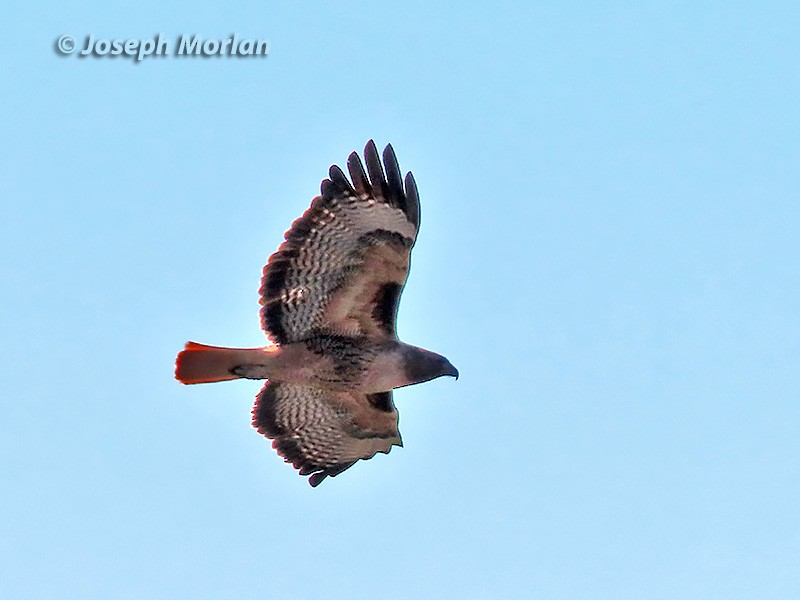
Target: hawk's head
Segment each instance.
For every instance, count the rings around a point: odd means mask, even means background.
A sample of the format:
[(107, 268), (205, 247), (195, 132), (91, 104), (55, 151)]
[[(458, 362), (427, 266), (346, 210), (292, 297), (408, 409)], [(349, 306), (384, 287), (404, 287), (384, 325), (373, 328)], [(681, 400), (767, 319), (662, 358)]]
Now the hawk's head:
[(405, 373), (408, 380), (408, 385), (424, 382), (443, 376), (459, 377), (459, 372), (450, 362), (446, 357), (424, 349), (412, 346), (406, 346), (404, 354), (405, 361), (404, 364)]

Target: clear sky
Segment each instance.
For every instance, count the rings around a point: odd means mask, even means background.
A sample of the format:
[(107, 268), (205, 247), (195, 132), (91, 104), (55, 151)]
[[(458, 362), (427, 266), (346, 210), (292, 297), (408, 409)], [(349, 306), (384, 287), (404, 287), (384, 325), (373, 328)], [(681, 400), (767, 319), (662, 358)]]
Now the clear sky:
[[(782, 599), (800, 598), (800, 8), (796, 2), (519, 2), (248, 2), (239, 7), (201, 0), (181, 7), (154, 2), (13, 2), (4, 12), (0, 128), (0, 346), (0, 597), (13, 599), (300, 598)], [(173, 357), (187, 340), (234, 346), (262, 346), (257, 299), (261, 267), (317, 191), (327, 169), (370, 140), (394, 145), (403, 171), (413, 170), (421, 192), (422, 226), (400, 312), (401, 338), (449, 356), (462, 375), (395, 392), (404, 444), (312, 489), (249, 425), (257, 381), (185, 387), (173, 380)], [(59, 36), (140, 39), (160, 34), (173, 43), (183, 34), (223, 39), (234, 33), (271, 42), (268, 58), (127, 58), (60, 56), (53, 46)]]

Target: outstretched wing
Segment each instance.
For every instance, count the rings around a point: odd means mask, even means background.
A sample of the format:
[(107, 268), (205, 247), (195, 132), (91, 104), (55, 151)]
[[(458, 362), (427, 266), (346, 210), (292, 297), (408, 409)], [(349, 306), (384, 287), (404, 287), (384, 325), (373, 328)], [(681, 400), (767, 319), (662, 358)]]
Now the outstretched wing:
[(397, 426), (398, 415), (392, 400), (392, 393), (363, 394), (356, 392), (333, 392), (314, 387), (280, 382), (268, 382), (257, 397), (253, 413), (253, 425), (258, 431), (274, 441), (272, 445), (284, 459), (298, 469), (301, 475), (311, 475), (308, 482), (315, 487), (327, 476), (336, 476), (360, 459), (368, 459), (378, 452), (388, 453), (393, 445), (403, 446)]
[(272, 255), (264, 270), (260, 295), (262, 325), (272, 341), (280, 344), (302, 340), (318, 334), (328, 334), (377, 338), (396, 337), (395, 324), (399, 299), (409, 271), (410, 253), (416, 239), (420, 218), (418, 195), (412, 173), (407, 173), (404, 185), (394, 151), (390, 144), (383, 152), (384, 171), (374, 142), (369, 141), (364, 152), (368, 176), (357, 154), (352, 152), (347, 162), (352, 184), (335, 164), (321, 185), (321, 195), (315, 198), (306, 213), (294, 222), (278, 251)]

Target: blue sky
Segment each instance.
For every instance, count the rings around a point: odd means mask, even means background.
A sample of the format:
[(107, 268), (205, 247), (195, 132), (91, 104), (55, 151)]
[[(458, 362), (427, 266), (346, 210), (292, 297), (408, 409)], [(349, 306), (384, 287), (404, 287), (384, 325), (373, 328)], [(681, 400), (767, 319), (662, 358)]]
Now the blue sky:
[[(17, 3), (4, 27), (0, 161), (2, 278), (0, 390), (0, 589), (4, 598), (478, 598), (719, 599), (800, 597), (800, 242), (800, 10), (795, 3), (654, 2), (642, 3), (375, 3), (257, 2), (235, 7), (201, 1), (185, 7), (140, 3)], [(341, 164), (370, 138), (394, 145), (403, 170), (413, 170), (421, 192), (422, 227), (400, 313), (400, 337), (449, 356), (462, 376), (397, 391), (404, 445), (312, 490), (249, 425), (257, 381), (185, 387), (172, 380), (173, 358), (186, 340), (233, 346), (261, 346), (257, 298), (260, 270), (290, 224), (307, 206), (332, 162)], [(268, 59), (144, 59), (59, 57), (52, 45), (60, 35), (147, 39), (159, 32), (172, 39), (187, 34), (265, 37), (272, 44)]]

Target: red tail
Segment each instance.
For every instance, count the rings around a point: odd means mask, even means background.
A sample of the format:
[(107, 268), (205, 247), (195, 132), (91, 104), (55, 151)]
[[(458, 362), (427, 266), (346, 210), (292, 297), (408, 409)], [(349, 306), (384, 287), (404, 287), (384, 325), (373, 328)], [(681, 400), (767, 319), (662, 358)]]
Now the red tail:
[[(184, 350), (179, 353), (176, 360), (175, 378), (185, 384), (195, 384), (231, 380), (241, 377), (232, 372), (233, 368), (240, 365), (263, 362), (264, 348), (241, 349), (220, 347), (205, 345), (193, 342), (187, 342)], [(253, 353), (257, 353), (255, 361)]]

